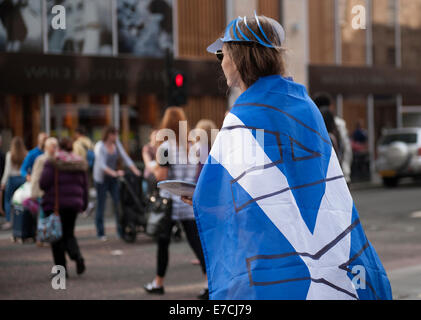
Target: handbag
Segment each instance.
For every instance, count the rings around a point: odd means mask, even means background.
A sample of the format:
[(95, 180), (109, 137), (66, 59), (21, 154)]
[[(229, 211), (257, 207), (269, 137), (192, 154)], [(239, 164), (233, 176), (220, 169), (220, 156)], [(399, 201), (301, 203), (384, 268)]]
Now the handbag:
[(62, 238), (62, 227), (61, 220), (59, 214), (59, 209), (58, 186), (58, 170), (56, 167), (55, 172), (55, 202), (54, 213), (46, 217), (41, 205), (39, 206), (40, 210), (39, 215), (39, 219), (37, 225), (37, 240), (41, 242), (52, 243), (57, 241)]
[(145, 229), (146, 234), (155, 238), (166, 238), (170, 237), (171, 233), (172, 220), (171, 216), (172, 212), (172, 199), (168, 198), (160, 197), (158, 191), (149, 197), (148, 201), (147, 210), (148, 215), (147, 219), (146, 230)]
[(24, 201), (25, 200), (31, 197), (31, 183), (29, 182), (25, 182), (13, 193), (12, 200), (12, 204), (20, 206), (22, 206)]
[(31, 198), (28, 198), (24, 200), (22, 204), (23, 208), (28, 210), (32, 214), (36, 217), (39, 212), (39, 210), (40, 204), (38, 200), (35, 200)]

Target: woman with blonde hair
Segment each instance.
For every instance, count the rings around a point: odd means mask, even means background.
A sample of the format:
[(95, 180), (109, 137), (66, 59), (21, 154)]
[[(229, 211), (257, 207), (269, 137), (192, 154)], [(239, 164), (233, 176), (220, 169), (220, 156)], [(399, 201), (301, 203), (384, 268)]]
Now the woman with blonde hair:
[[(188, 163), (188, 147), (187, 136), (183, 138), (182, 134), (188, 132), (188, 127), (186, 117), (183, 109), (176, 107), (168, 107), (160, 124), (160, 129), (157, 134), (157, 139), (160, 143), (156, 156), (158, 165), (154, 170), (154, 174), (158, 181), (167, 180), (181, 180), (189, 182), (195, 182), (196, 166)], [(158, 248), (157, 255), (157, 271), (155, 279), (150, 283), (146, 284), (144, 288), (148, 293), (155, 294), (164, 294), (164, 279), (167, 269), (169, 258), (169, 246), (171, 238), (171, 231), (174, 225), (177, 221), (181, 222), (190, 246), (201, 263), (202, 270), (205, 275), (205, 263), (192, 207), (185, 204), (179, 196), (172, 195), (168, 191), (160, 190), (160, 196), (164, 198), (170, 199), (171, 207), (171, 222), (167, 226), (157, 237)], [(206, 292), (202, 292), (205, 294), (206, 299)]]
[(21, 176), (20, 172), (20, 168), (27, 154), (27, 150), (21, 137), (14, 137), (11, 142), (10, 150), (6, 155), (6, 163), (5, 168), (1, 182), (1, 189), (4, 193), (5, 201), (5, 205), (6, 223), (2, 227), (3, 230), (7, 230), (11, 228), (11, 217), (10, 213), (11, 209), (11, 202), (14, 192), (25, 182), (25, 178)]
[[(214, 132), (217, 128), (216, 124), (212, 120), (206, 119), (201, 119), (196, 125), (195, 129), (193, 130), (193, 134), (195, 138), (200, 137), (200, 140), (195, 143), (194, 148), (196, 153), (194, 156), (198, 157), (199, 162), (197, 170), (196, 179), (197, 181), (199, 177), (204, 164), (206, 161), (214, 141)], [(206, 137), (206, 140), (202, 141), (203, 133)]]
[(39, 183), (44, 166), (47, 161), (55, 156), (58, 150), (59, 144), (58, 139), (54, 137), (50, 137), (45, 141), (44, 148), (44, 153), (38, 157), (35, 161), (32, 172), (31, 179), (31, 198), (35, 200), (42, 197), (44, 193), (40, 188)]
[(214, 138), (212, 135), (213, 133), (212, 131), (217, 129), (217, 127), (215, 123), (211, 120), (207, 119), (201, 119), (196, 125), (195, 130), (201, 130), (205, 131), (208, 139), (207, 141), (208, 149), (210, 150), (212, 146)]

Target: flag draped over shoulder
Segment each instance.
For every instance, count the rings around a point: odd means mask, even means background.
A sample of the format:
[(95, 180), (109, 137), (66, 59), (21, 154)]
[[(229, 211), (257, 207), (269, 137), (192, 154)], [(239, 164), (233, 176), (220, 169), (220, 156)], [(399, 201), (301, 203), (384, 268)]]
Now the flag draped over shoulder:
[(391, 288), (385, 271), (374, 249), (367, 239), (322, 118), (321, 114), (308, 96), (304, 87), (280, 76), (268, 76), (260, 79), (241, 95), (226, 118), (201, 173), (193, 200), (195, 214), (205, 257), (211, 299), (392, 299)]

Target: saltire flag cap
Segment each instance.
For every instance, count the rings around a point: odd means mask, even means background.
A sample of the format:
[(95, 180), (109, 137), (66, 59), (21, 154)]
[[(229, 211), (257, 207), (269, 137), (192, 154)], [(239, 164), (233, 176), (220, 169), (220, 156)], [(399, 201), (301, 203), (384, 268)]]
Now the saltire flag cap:
[[(285, 32), (282, 26), (274, 19), (263, 16), (258, 17), (255, 11), (254, 17), (238, 17), (229, 23), (225, 30), (224, 37), (218, 39), (207, 48), (207, 52), (214, 53), (222, 49), (223, 43), (228, 42), (237, 42), (256, 43), (269, 48), (280, 49), (285, 39)], [(272, 28), (274, 36), (271, 42), (262, 25), (262, 21), (268, 22)], [(250, 26), (253, 21), (255, 21), (259, 30), (253, 30)]]

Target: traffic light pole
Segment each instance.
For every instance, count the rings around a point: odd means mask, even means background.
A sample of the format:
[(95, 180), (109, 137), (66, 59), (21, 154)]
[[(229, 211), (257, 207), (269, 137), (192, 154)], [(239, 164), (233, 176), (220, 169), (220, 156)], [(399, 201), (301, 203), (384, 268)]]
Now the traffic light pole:
[(164, 110), (171, 105), (172, 90), (171, 81), (171, 77), (173, 65), (174, 58), (172, 53), (170, 49), (168, 48), (166, 49), (165, 62), (165, 99), (166, 103), (164, 107)]
[(187, 104), (187, 85), (186, 78), (183, 72), (174, 69), (174, 59), (172, 54), (167, 48), (166, 55), (166, 60), (165, 64), (166, 72), (166, 100), (166, 108), (170, 106), (182, 106)]

